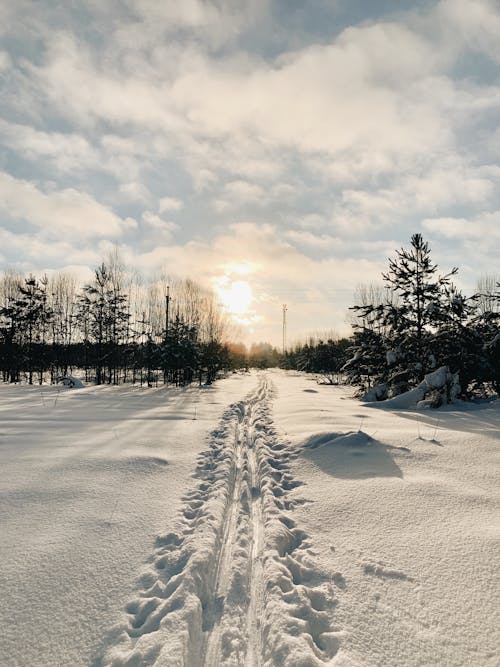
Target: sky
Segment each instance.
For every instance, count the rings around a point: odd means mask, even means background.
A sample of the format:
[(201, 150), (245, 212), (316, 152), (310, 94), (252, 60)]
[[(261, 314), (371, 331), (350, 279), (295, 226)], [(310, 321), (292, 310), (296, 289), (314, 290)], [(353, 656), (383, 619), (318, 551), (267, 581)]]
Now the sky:
[(125, 262), (148, 277), (162, 271), (213, 286), (239, 326), (241, 340), (281, 343), (282, 305), (287, 304), (287, 341), (322, 331), (348, 332), (347, 315), (357, 283), (379, 282), (389, 258), (417, 232), (423, 233), (443, 274), (458, 265), (457, 285), (470, 294), (482, 273), (499, 273), (500, 213), (500, 3), (487, 0), (398, 1), (380, 0), (95, 0), (61, 3), (57, 0), (0, 0), (0, 267), (41, 274), (68, 269), (86, 281), (103, 258), (117, 247)]

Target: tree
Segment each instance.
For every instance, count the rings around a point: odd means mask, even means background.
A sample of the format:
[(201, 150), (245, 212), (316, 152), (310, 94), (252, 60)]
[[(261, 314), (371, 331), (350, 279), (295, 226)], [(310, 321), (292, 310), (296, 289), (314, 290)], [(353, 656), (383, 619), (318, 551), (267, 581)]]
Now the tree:
[(68, 374), (70, 360), (69, 356), (70, 346), (74, 341), (76, 322), (76, 306), (77, 284), (75, 277), (67, 273), (59, 273), (51, 276), (47, 287), (48, 303), (52, 312), (51, 327), (52, 344), (51, 377), (52, 383), (60, 377)]
[(0, 283), (0, 324), (1, 358), (3, 381), (18, 382), (21, 366), (21, 346), (22, 326), (19, 316), (19, 311), (16, 304), (20, 297), (20, 287), (24, 279), (22, 274), (10, 270), (5, 272)]
[(490, 313), (500, 313), (500, 307), (499, 291), (500, 283), (500, 275), (496, 274), (482, 274), (477, 282), (476, 291), (474, 297), (477, 309), (479, 314), (484, 315)]
[(397, 257), (389, 261), (389, 272), (382, 274), (385, 282), (400, 298), (400, 303), (392, 304), (385, 308), (384, 320), (389, 327), (397, 346), (400, 350), (404, 349), (416, 359), (414, 366), (417, 371), (417, 377), (421, 378), (426, 371), (435, 366), (431, 356), (429, 345), (433, 328), (446, 319), (448, 313), (446, 288), (451, 284), (451, 278), (459, 269), (454, 268), (444, 276), (437, 275), (437, 265), (431, 261), (429, 244), (425, 242), (420, 234), (414, 234), (411, 238), (411, 246), (408, 250), (404, 248), (396, 251)]
[(411, 236), (410, 247), (397, 250), (395, 258), (389, 260), (389, 270), (381, 275), (392, 296), (381, 303), (352, 307), (362, 324), (354, 324), (356, 341), (353, 358), (345, 368), (350, 373), (352, 381), (365, 387), (370, 386), (372, 379), (380, 383), (388, 383), (394, 395), (420, 383), (426, 373), (435, 368), (439, 361), (440, 350), (436, 333), (448, 327), (457, 331), (456, 309), (459, 300), (463, 307), (463, 302), (452, 289), (451, 277), (458, 271), (455, 267), (446, 275), (437, 274), (437, 265), (432, 262), (429, 245), (419, 233)]
[(475, 367), (475, 378), (478, 388), (487, 389), (491, 386), (500, 396), (500, 283), (496, 276), (490, 275), (481, 279), (478, 284), (479, 291), (473, 296), (472, 300), (475, 306), (475, 312), (471, 322), (471, 327), (477, 341), (477, 357)]
[(108, 382), (117, 381), (116, 372), (118, 364), (118, 355), (120, 343), (126, 340), (128, 333), (128, 325), (130, 316), (127, 297), (122, 291), (120, 283), (114, 280), (113, 274), (104, 262), (95, 270), (94, 281), (84, 286), (79, 298), (78, 309), (79, 320), (84, 336), (84, 343), (89, 349), (89, 343), (93, 343), (95, 354), (94, 362), (96, 373), (96, 381), (98, 385), (105, 381), (105, 372), (108, 368)]
[(33, 385), (33, 376), (36, 365), (39, 373), (39, 383), (42, 384), (45, 367), (43, 356), (45, 337), (47, 329), (52, 317), (52, 312), (48, 305), (47, 296), (47, 286), (48, 280), (46, 276), (39, 281), (31, 274), (19, 287), (19, 296), (14, 305), (17, 318), (20, 321), (25, 341), (25, 366), (28, 372), (28, 383)]

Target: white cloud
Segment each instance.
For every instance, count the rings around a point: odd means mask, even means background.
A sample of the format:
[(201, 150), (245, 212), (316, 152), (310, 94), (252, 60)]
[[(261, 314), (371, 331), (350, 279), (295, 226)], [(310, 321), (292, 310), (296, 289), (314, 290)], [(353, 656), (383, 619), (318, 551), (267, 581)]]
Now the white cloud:
[(165, 235), (171, 236), (173, 232), (177, 231), (179, 229), (179, 225), (175, 222), (163, 220), (161, 217), (150, 211), (145, 211), (142, 215), (141, 219), (143, 223), (157, 232), (161, 232)]
[[(180, 54), (176, 71), (167, 71), (159, 62), (155, 68), (148, 60), (126, 72), (118, 72), (111, 48), (104, 66), (98, 64), (88, 48), (67, 34), (58, 34), (50, 44), (45, 65), (31, 69), (41, 89), (58, 108), (85, 125), (100, 119), (110, 122), (156, 128), (168, 133), (179, 147), (192, 141), (223, 140), (219, 148), (223, 153), (230, 143), (259, 138), (263, 148), (277, 145), (308, 152), (337, 153), (348, 150), (357, 154), (378, 153), (411, 156), (442, 148), (450, 141), (449, 127), (442, 114), (454, 100), (443, 94), (447, 81), (435, 77), (440, 59), (423, 36), (401, 24), (383, 23), (347, 29), (332, 44), (311, 46), (283, 56), (270, 65), (258, 59), (216, 59), (188, 48)], [(240, 160), (244, 163), (246, 151), (238, 151)]]
[(119, 186), (119, 190), (126, 198), (130, 200), (139, 202), (148, 203), (151, 198), (151, 194), (147, 187), (144, 184), (136, 182), (130, 182), (128, 183), (124, 183)]
[(159, 200), (159, 212), (162, 213), (166, 211), (179, 211), (184, 207), (184, 203), (180, 199), (172, 197), (164, 197)]
[[(490, 213), (485, 213), (470, 219), (460, 218), (437, 218), (425, 219), (422, 223), (423, 228), (436, 235), (445, 237), (450, 239), (467, 240), (477, 240), (491, 247), (491, 244), (498, 244), (500, 237), (500, 211)], [(497, 247), (491, 249), (496, 253)]]
[[(246, 4), (236, 0), (165, 0), (127, 0), (119, 5), (90, 0), (87, 6), (95, 41), (73, 23), (79, 11), (71, 9), (63, 21), (48, 3), (30, 4), (20, 0), (0, 12), (18, 38), (18, 51), (29, 42), (24, 55), (0, 56), (8, 88), (6, 114), (0, 128), (7, 155), (1, 166), (12, 173), (0, 176), (0, 205), (12, 226), (18, 218), (37, 228), (31, 235), (3, 231), (5, 247), (34, 262), (37, 253), (58, 264), (92, 262), (119, 238), (129, 261), (148, 271), (165, 263), (168, 269), (209, 281), (231, 266), (259, 266), (251, 278), (265, 317), (260, 326), (271, 323), (282, 300), (291, 303), (291, 312), (302, 313), (295, 326), (313, 326), (313, 319), (332, 323), (348, 300), (357, 281), (377, 279), (392, 245), (399, 247), (419, 225), (451, 253), (469, 257), (471, 247), (490, 257), (498, 223), (498, 164), (500, 88), (493, 63), (499, 59), (500, 13), (496, 2), (485, 0), (444, 0), (337, 31), (338, 25), (318, 27), (318, 38), (292, 32), (281, 42), (252, 29), (267, 13), (277, 12), (278, 5), (262, 0)], [(224, 220), (250, 220), (222, 231)], [(274, 58), (278, 42), (295, 45)], [(169, 219), (182, 210), (183, 229)], [(128, 206), (140, 223), (123, 219)], [(196, 240), (180, 242), (188, 230)], [(488, 68), (476, 69), (489, 58)]]
[(261, 205), (267, 203), (268, 197), (262, 187), (254, 183), (242, 180), (229, 181), (225, 186), (221, 197), (217, 198), (213, 203), (215, 210), (221, 212), (229, 209), (238, 208), (250, 203)]
[(34, 271), (39, 274), (43, 273), (50, 266), (60, 267), (70, 265), (91, 267), (97, 265), (100, 258), (102, 249), (98, 246), (92, 248), (75, 246), (72, 242), (63, 240), (52, 240), (49, 244), (46, 239), (29, 234), (14, 233), (0, 227), (0, 243), (6, 264), (16, 267), (23, 271), (28, 272)]
[(106, 237), (117, 238), (126, 230), (136, 227), (136, 222), (131, 219), (122, 219), (87, 194), (71, 188), (44, 192), (30, 182), (16, 179), (4, 172), (0, 172), (0, 208), (11, 218), (24, 220), (40, 229), (45, 237), (76, 240), (97, 237)]
[(35, 160), (39, 159), (50, 160), (62, 171), (69, 171), (77, 169), (94, 169), (99, 168), (100, 162), (98, 151), (94, 149), (84, 137), (75, 133), (64, 134), (59, 132), (47, 132), (38, 130), (31, 126), (14, 123), (10, 123), (0, 119), (0, 136), (4, 144), (13, 150), (20, 153), (27, 158)]
[(226, 194), (231, 198), (246, 201), (256, 201), (260, 199), (264, 196), (264, 192), (263, 188), (256, 184), (241, 180), (231, 181), (226, 184), (224, 189)]
[(324, 251), (327, 250), (332, 251), (341, 246), (343, 246), (343, 242), (339, 238), (325, 234), (318, 235), (305, 230), (288, 230), (285, 234), (286, 238), (295, 246), (300, 249), (304, 247), (316, 249)]
[(10, 57), (8, 53), (5, 51), (0, 51), (0, 72), (2, 72), (6, 71), (12, 66), (12, 62)]
[[(281, 303), (289, 303), (293, 315), (290, 320), (289, 331), (291, 337), (305, 336), (311, 329), (326, 329), (335, 326), (339, 331), (346, 330), (345, 319), (346, 311), (352, 300), (352, 295), (361, 275), (367, 282), (378, 280), (385, 263), (364, 259), (331, 257), (320, 261), (314, 260), (283, 237), (275, 226), (250, 223), (237, 223), (211, 241), (191, 241), (184, 245), (157, 245), (153, 250), (127, 259), (147, 272), (163, 267), (167, 273), (177, 273), (190, 276), (209, 285), (223, 276), (237, 273), (233, 267), (251, 267), (251, 271), (244, 274), (250, 286), (255, 299), (255, 310), (262, 318), (255, 326), (254, 339), (278, 341), (278, 322)], [(299, 312), (308, 312), (312, 317), (299, 316)], [(315, 303), (308, 303), (312, 297)]]
[(498, 48), (498, 43), (500, 39), (500, 17), (498, 13), (498, 4), (490, 0), (442, 0), (438, 3), (435, 13), (435, 17), (438, 23), (447, 34), (449, 40), (457, 44), (463, 43), (469, 48), (486, 54), (500, 64), (500, 54)]

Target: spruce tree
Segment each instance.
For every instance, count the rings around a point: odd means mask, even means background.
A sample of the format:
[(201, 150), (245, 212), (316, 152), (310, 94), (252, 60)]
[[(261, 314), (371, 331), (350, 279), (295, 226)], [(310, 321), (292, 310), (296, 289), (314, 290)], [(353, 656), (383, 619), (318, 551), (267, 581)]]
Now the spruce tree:
[(423, 375), (434, 367), (436, 362), (432, 354), (432, 339), (435, 331), (447, 318), (449, 311), (449, 301), (446, 290), (451, 282), (451, 276), (457, 272), (458, 268), (453, 268), (451, 272), (443, 276), (437, 275), (437, 265), (432, 262), (429, 245), (420, 234), (414, 234), (411, 238), (410, 249), (402, 248), (396, 252), (397, 258), (389, 260), (389, 271), (382, 276), (385, 282), (400, 298), (400, 302), (385, 309), (384, 323), (389, 326), (392, 339), (408, 368), (412, 368), (415, 379), (422, 379)]
[[(453, 309), (460, 300), (452, 295), (451, 277), (458, 271), (455, 267), (446, 275), (438, 275), (436, 264), (431, 259), (429, 244), (418, 233), (411, 236), (410, 247), (396, 250), (396, 257), (389, 260), (389, 269), (382, 276), (387, 288), (387, 297), (385, 302), (352, 307), (358, 317), (358, 323), (354, 325), (355, 333), (354, 358), (344, 367), (354, 384), (367, 388), (374, 384), (388, 383), (391, 395), (396, 395), (418, 384), (426, 374), (440, 364), (438, 339), (437, 335), (442, 328), (452, 328), (455, 316)], [(455, 333), (460, 327), (455, 326)]]

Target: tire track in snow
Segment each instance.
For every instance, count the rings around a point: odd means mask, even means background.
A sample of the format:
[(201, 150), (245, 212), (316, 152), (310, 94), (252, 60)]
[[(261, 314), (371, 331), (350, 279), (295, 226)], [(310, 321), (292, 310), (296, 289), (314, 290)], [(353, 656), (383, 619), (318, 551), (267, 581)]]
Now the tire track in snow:
[(128, 619), (109, 634), (110, 647), (102, 659), (94, 664), (109, 667), (129, 667), (153, 665), (172, 667), (253, 667), (326, 665), (338, 651), (340, 633), (332, 631), (332, 617), (335, 604), (333, 584), (317, 569), (308, 536), (296, 526), (291, 514), (300, 500), (295, 491), (299, 484), (290, 473), (290, 460), (295, 454), (278, 439), (271, 417), (270, 404), (272, 389), (267, 376), (261, 375), (256, 389), (244, 400), (230, 406), (223, 416), (218, 429), (211, 434), (208, 449), (200, 455), (194, 477), (199, 480), (197, 487), (185, 496), (177, 531), (159, 537), (148, 568), (141, 580), (142, 592), (127, 607)]

